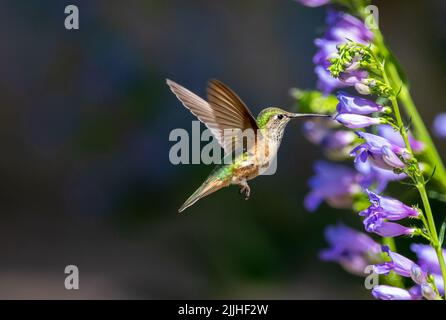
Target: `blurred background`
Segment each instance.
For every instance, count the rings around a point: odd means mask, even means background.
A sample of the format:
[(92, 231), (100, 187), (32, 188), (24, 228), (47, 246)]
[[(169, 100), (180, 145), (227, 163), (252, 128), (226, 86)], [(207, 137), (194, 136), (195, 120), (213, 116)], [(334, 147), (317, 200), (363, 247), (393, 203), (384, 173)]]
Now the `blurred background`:
[[(368, 299), (371, 295), (363, 287), (363, 279), (347, 274), (337, 264), (320, 262), (318, 252), (327, 246), (322, 234), (326, 225), (342, 221), (351, 226), (360, 226), (360, 220), (349, 211), (333, 210), (324, 204), (314, 215), (307, 212), (302, 205), (314, 161), (322, 156), (319, 149), (303, 139), (300, 122), (289, 125), (278, 158), (278, 169), (275, 175), (261, 177), (251, 182), (252, 194), (250, 201), (244, 201), (236, 187), (221, 190), (179, 215), (176, 210), (201, 183), (213, 168), (205, 165), (172, 165), (169, 161), (169, 132), (176, 127), (190, 131), (193, 117), (165, 86), (165, 78), (171, 78), (204, 97), (206, 81), (215, 77), (230, 85), (256, 114), (265, 106), (278, 105), (288, 109), (295, 107), (288, 93), (290, 87), (313, 88), (316, 78), (313, 72), (312, 55), (316, 52), (312, 40), (323, 32), (325, 8), (306, 8), (291, 0), (195, 0), (67, 1), (53, 0), (31, 1), (2, 0), (0, 6), (0, 199), (0, 298), (124, 299), (131, 298), (173, 298)], [(420, 1), (375, 1), (380, 11), (380, 24), (389, 44), (401, 61), (411, 81), (413, 95), (429, 127), (435, 114), (445, 109), (446, 59), (446, 3), (440, 0)], [(80, 13), (80, 31), (64, 29), (64, 7), (70, 4), (78, 5)], [(80, 289), (69, 291), (64, 288), (65, 265), (76, 264), (80, 271)], [(438, 141), (442, 155), (446, 150), (446, 142)]]

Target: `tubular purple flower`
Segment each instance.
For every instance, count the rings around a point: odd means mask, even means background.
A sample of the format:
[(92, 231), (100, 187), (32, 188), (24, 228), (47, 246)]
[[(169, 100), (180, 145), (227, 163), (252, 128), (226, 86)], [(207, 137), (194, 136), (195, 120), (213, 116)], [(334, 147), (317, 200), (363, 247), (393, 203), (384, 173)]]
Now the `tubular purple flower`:
[(354, 170), (348, 167), (323, 161), (317, 161), (314, 167), (316, 174), (310, 179), (309, 184), (311, 188), (310, 192), (306, 197), (304, 203), (305, 207), (311, 212), (316, 210), (323, 200), (325, 200), (332, 206), (338, 208), (347, 208), (351, 206), (352, 202), (352, 196), (357, 193), (361, 192), (361, 187), (359, 184), (360, 175)]
[(316, 7), (325, 5), (329, 3), (331, 1), (329, 0), (296, 0), (300, 3), (305, 6), (312, 7)]
[(364, 161), (366, 162), (358, 161), (355, 164), (356, 170), (361, 173), (362, 177), (361, 182), (361, 186), (364, 188), (370, 188), (374, 184), (376, 184), (375, 191), (379, 193), (383, 192), (386, 188), (389, 182), (401, 180), (407, 178), (407, 175), (403, 173), (397, 174), (390, 170), (383, 169), (372, 165), (370, 160)]
[(406, 164), (402, 162), (394, 152), (387, 146), (383, 146), (382, 149), (382, 158), (384, 162), (388, 165), (393, 168), (405, 168), (406, 166)]
[[(391, 143), (400, 147), (405, 148), (405, 143), (403, 138), (399, 132), (393, 129), (391, 125), (384, 124), (377, 127), (378, 131), (378, 135), (386, 139)], [(414, 152), (420, 152), (424, 150), (424, 143), (420, 141), (416, 140), (410, 132), (408, 132), (409, 144), (410, 142), (411, 147)]]
[(327, 16), (327, 20), (328, 28), (325, 34), (324, 38), (336, 41), (340, 43), (347, 42), (345, 41), (349, 40), (363, 44), (369, 43), (373, 38), (373, 33), (366, 26), (363, 21), (351, 15), (346, 13), (333, 10), (329, 10)]
[(436, 116), (436, 117), (433, 124), (433, 130), (436, 136), (440, 138), (446, 138), (446, 113), (441, 113)]
[(388, 147), (391, 151), (397, 154), (401, 154), (408, 153), (408, 151), (406, 148), (393, 144), (388, 140), (382, 137), (372, 134), (364, 132), (356, 132), (357, 135), (361, 138), (367, 141), (365, 142), (371, 147), (369, 147), (372, 152), (380, 152), (383, 146), (384, 146)]
[(340, 74), (339, 79), (340, 80), (345, 84), (349, 86), (354, 86), (358, 83), (362, 83), (362, 80), (366, 79), (368, 76), (368, 72), (365, 70), (355, 70), (348, 72), (344, 72)]
[(408, 150), (393, 144), (388, 140), (379, 136), (364, 132), (355, 132), (358, 136), (367, 141), (353, 149), (351, 153), (352, 156), (356, 155), (355, 160), (365, 162), (368, 158), (374, 166), (384, 169), (391, 170), (395, 168), (405, 168), (406, 165), (398, 158), (397, 154), (404, 156), (410, 155), (409, 154)]
[(367, 127), (373, 125), (377, 125), (383, 123), (383, 119), (379, 118), (374, 118), (362, 115), (346, 113), (341, 113), (336, 116), (335, 119), (337, 121), (343, 125), (351, 129), (355, 129)]
[[(418, 258), (418, 262), (422, 268), (430, 273), (437, 274), (441, 274), (441, 270), (439, 265), (437, 256), (435, 251), (432, 247), (428, 245), (418, 244), (411, 244), (410, 249), (416, 254)], [(443, 255), (446, 256), (446, 250), (443, 249)], [(446, 258), (445, 261), (446, 263)]]
[(397, 253), (391, 251), (387, 246), (383, 246), (382, 251), (387, 253), (392, 261), (379, 264), (374, 266), (374, 271), (378, 274), (388, 274), (391, 270), (398, 274), (405, 277), (411, 277), (413, 270), (418, 267), (421, 274), (417, 274), (415, 278), (417, 281), (421, 281), (417, 284), (425, 283), (427, 279), (427, 275), (421, 271), (421, 270), (414, 262), (407, 258)]
[(403, 235), (412, 235), (416, 229), (408, 227), (395, 223), (386, 221), (377, 214), (370, 214), (363, 222), (365, 228), (367, 232), (372, 232), (377, 234), (383, 237), (395, 237)]
[(371, 191), (367, 190), (367, 192), (369, 199), (372, 204), (369, 208), (359, 214), (363, 216), (368, 216), (371, 214), (379, 214), (381, 218), (384, 218), (390, 220), (399, 220), (410, 217), (419, 217), (421, 213), (417, 209), (410, 207), (395, 199), (390, 197), (380, 196), (375, 193)]
[(372, 295), (376, 298), (382, 300), (414, 300), (414, 298), (409, 291), (408, 291), (404, 289), (390, 286), (386, 285), (379, 285), (374, 287), (372, 291)]
[(328, 226), (325, 230), (325, 237), (331, 248), (323, 250), (320, 254), (320, 258), (325, 261), (334, 261), (339, 263), (345, 269), (353, 274), (364, 275), (365, 268), (378, 258), (380, 253), (380, 245), (367, 235), (350, 228), (342, 224), (340, 224), (333, 226)]
[(351, 131), (342, 130), (338, 130), (336, 131), (332, 131), (331, 134), (327, 135), (321, 142), (321, 146), (326, 149), (331, 150), (341, 149), (345, 147), (350, 145), (355, 139), (355, 135), (354, 134), (353, 136)]
[(367, 77), (367, 72), (363, 70), (358, 70), (354, 68), (348, 72), (344, 73), (338, 80), (332, 77), (327, 69), (330, 64), (328, 59), (337, 53), (337, 45), (344, 43), (350, 40), (358, 43), (365, 44), (369, 43), (373, 39), (373, 34), (365, 25), (362, 21), (351, 15), (344, 13), (330, 10), (327, 15), (327, 30), (323, 37), (315, 40), (315, 44), (318, 48), (318, 51), (314, 57), (313, 60), (316, 65), (315, 71), (319, 79), (317, 85), (318, 89), (327, 94), (338, 88), (350, 86), (354, 86)]
[[(345, 148), (350, 146), (356, 139), (356, 135), (352, 131), (348, 130), (335, 130), (329, 127), (326, 122), (318, 121), (306, 121), (303, 126), (303, 130), (304, 134), (308, 140), (315, 144), (319, 145), (326, 151), (337, 154), (340, 157), (347, 157), (350, 151)], [(338, 125), (335, 121), (331, 121), (331, 123)]]
[(370, 100), (360, 97), (355, 96), (347, 93), (343, 91), (339, 91), (337, 95), (338, 103), (337, 108), (338, 113), (352, 113), (362, 115), (367, 115), (376, 112), (382, 112), (384, 109), (384, 107)]
[(319, 50), (315, 55), (313, 58), (313, 63), (318, 66), (321, 66), (329, 75), (329, 73), (327, 69), (330, 65), (329, 58), (332, 56), (336, 55), (337, 51), (337, 47), (339, 43), (338, 41), (329, 40), (325, 39), (317, 39), (313, 42), (319, 49)]
[(423, 298), (422, 294), (421, 287), (420, 285), (415, 285), (409, 289), (409, 291), (414, 300), (421, 300)]
[(318, 80), (316, 85), (318, 89), (324, 93), (326, 95), (327, 95), (334, 90), (338, 88), (348, 87), (347, 86), (347, 85), (342, 82), (338, 79), (334, 78), (330, 75), (330, 72), (323, 67), (321, 66), (316, 66), (315, 71), (316, 75), (318, 76)]

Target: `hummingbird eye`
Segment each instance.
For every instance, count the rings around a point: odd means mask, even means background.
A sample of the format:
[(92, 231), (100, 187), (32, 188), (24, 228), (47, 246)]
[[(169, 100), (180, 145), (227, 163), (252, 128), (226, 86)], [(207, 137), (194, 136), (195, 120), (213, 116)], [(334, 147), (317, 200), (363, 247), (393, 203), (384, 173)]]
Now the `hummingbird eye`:
[(283, 114), (279, 114), (278, 116), (277, 114), (277, 118), (280, 120), (283, 119), (284, 115)]

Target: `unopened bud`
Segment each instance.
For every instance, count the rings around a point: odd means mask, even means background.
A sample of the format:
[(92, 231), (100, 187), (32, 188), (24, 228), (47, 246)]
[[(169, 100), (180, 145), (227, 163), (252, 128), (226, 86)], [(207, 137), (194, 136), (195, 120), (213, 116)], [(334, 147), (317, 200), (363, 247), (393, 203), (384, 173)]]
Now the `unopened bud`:
[(427, 277), (426, 273), (422, 271), (422, 270), (419, 266), (414, 264), (411, 269), (410, 274), (411, 277), (414, 282), (421, 285), (427, 283)]
[(366, 85), (360, 82), (356, 82), (354, 86), (357, 92), (364, 95), (369, 95), (371, 93), (370, 88)]
[(441, 299), (434, 290), (430, 284), (423, 284), (421, 287), (422, 294), (425, 299), (430, 300), (437, 300)]

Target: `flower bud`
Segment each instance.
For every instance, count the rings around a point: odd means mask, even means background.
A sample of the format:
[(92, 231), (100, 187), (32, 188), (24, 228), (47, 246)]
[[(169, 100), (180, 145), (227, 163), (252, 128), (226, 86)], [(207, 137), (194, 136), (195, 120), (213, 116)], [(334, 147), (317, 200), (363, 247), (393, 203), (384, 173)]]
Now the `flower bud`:
[(414, 282), (421, 285), (427, 283), (427, 277), (426, 273), (422, 271), (422, 270), (418, 265), (414, 264), (411, 269), (410, 274), (411, 277)]
[(384, 285), (378, 285), (373, 288), (372, 293), (375, 298), (383, 300), (413, 300), (412, 296), (409, 291), (400, 288)]
[(367, 85), (360, 82), (358, 82), (353, 85), (358, 93), (363, 95), (367, 95), (371, 94), (371, 90), (370, 89)]
[(383, 120), (380, 118), (374, 118), (356, 114), (342, 113), (343, 114), (338, 114), (335, 119), (337, 121), (347, 127), (351, 129), (355, 129), (367, 127), (372, 125), (376, 125), (381, 124)]
[(423, 297), (428, 300), (441, 300), (441, 299), (434, 290), (431, 285), (426, 283), (421, 286), (421, 289)]

